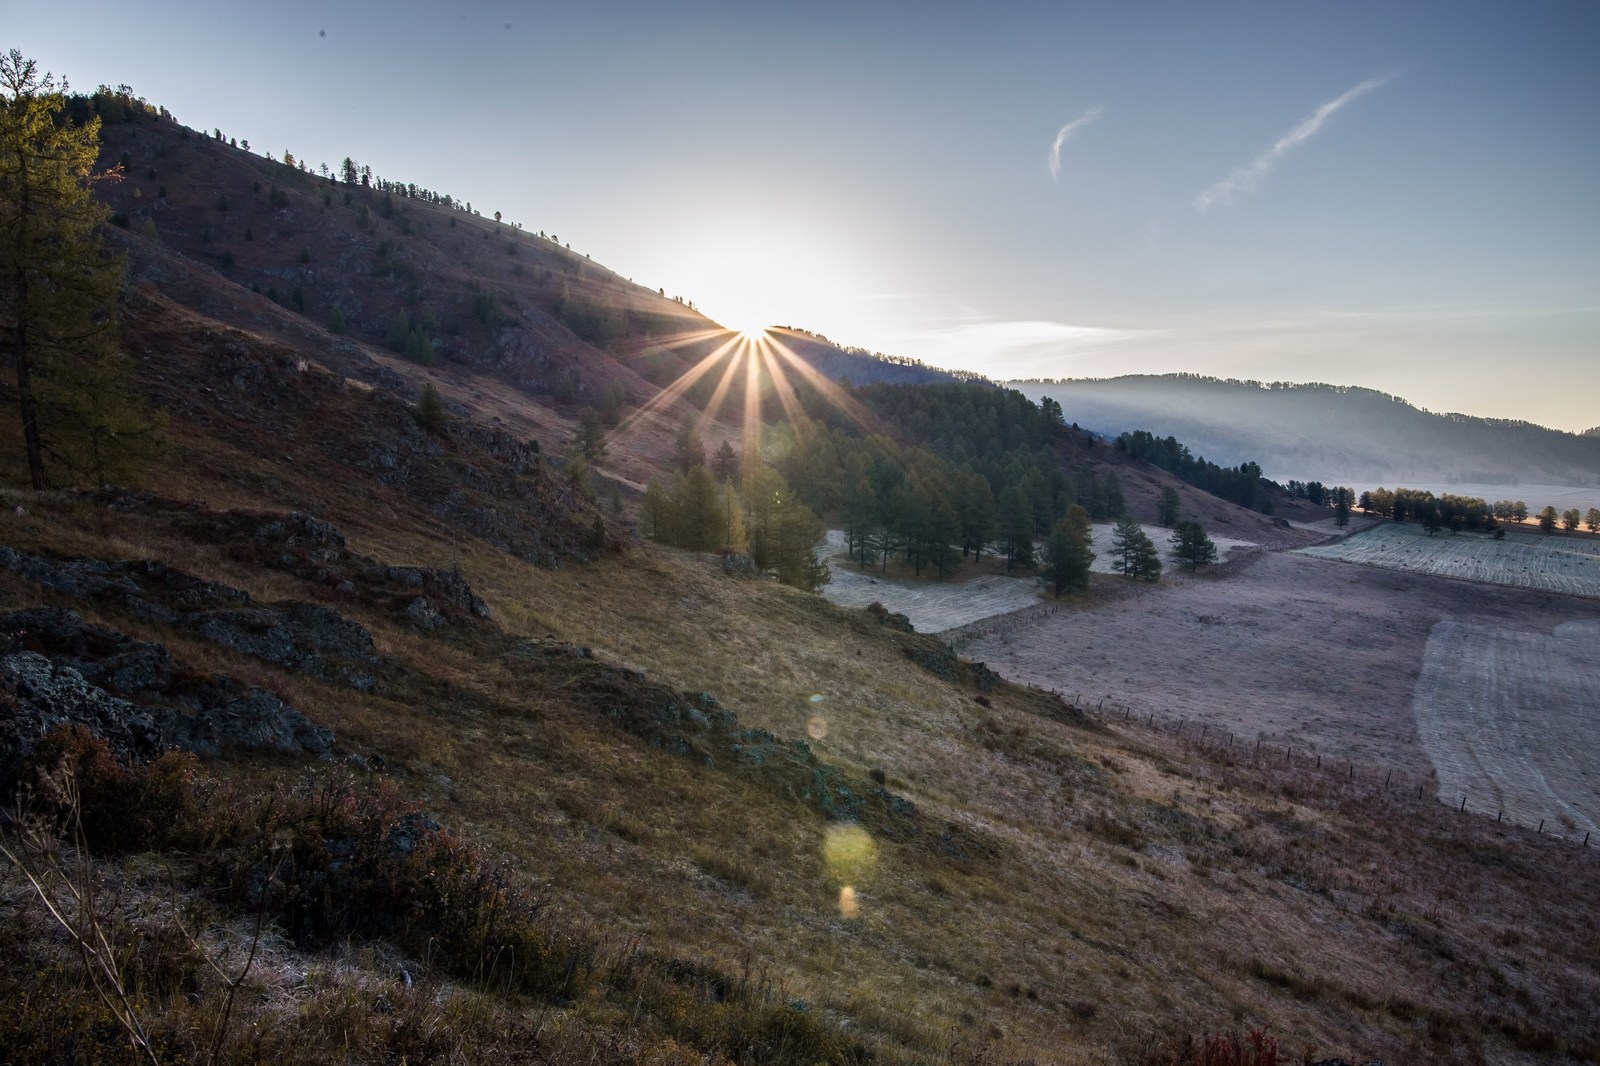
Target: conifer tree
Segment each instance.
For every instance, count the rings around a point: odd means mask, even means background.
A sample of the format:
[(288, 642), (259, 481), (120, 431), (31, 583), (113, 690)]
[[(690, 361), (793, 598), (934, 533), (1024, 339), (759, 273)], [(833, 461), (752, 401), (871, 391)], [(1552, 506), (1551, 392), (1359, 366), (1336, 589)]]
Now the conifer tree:
[(1217, 557), (1216, 545), (1208, 537), (1198, 520), (1179, 522), (1172, 535), (1171, 540), (1176, 557), (1192, 572), (1215, 561)]
[(1157, 520), (1161, 525), (1171, 528), (1176, 526), (1180, 520), (1181, 508), (1181, 503), (1179, 495), (1175, 489), (1169, 486), (1163, 489), (1157, 505)]
[(161, 453), (161, 420), (149, 417), (127, 386), (132, 364), (118, 349), (117, 310), (122, 262), (104, 252), (97, 233), (110, 214), (90, 193), (93, 183), (115, 175), (94, 172), (99, 146), (99, 117), (78, 125), (65, 119), (65, 89), (14, 48), (0, 58), (0, 350), (13, 369), (30, 481), (36, 490), (47, 489), (52, 481), (131, 481), (142, 464)]
[(1161, 560), (1154, 544), (1136, 520), (1125, 516), (1116, 525), (1112, 541), (1113, 568), (1131, 579), (1136, 578), (1152, 581), (1159, 579), (1162, 568)]
[(574, 442), (578, 449), (589, 462), (593, 463), (605, 456), (607, 449), (605, 425), (601, 414), (591, 407), (585, 407), (580, 413), (579, 422), (574, 434)]
[(438, 434), (446, 428), (448, 420), (441, 396), (434, 385), (430, 382), (424, 384), (412, 415), (419, 427), (429, 434)]
[(1045, 546), (1048, 574), (1053, 583), (1055, 596), (1059, 598), (1063, 591), (1087, 588), (1091, 564), (1096, 555), (1092, 550), (1092, 537), (1089, 516), (1083, 507), (1073, 504), (1061, 521), (1056, 524)]

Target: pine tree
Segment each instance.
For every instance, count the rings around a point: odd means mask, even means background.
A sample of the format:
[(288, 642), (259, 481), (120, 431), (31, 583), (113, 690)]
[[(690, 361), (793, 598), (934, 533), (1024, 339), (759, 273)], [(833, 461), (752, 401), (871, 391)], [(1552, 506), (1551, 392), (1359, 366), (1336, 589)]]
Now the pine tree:
[(1130, 579), (1139, 578), (1149, 581), (1157, 580), (1161, 574), (1162, 564), (1154, 544), (1136, 520), (1125, 516), (1116, 524), (1112, 542), (1113, 568)]
[(1054, 528), (1045, 546), (1045, 553), (1048, 566), (1047, 575), (1052, 579), (1055, 596), (1059, 598), (1063, 591), (1085, 589), (1088, 584), (1090, 569), (1095, 554), (1092, 550), (1092, 538), (1089, 516), (1083, 507), (1073, 504), (1068, 510), (1065, 516)]
[(1191, 572), (1215, 561), (1217, 557), (1216, 545), (1209, 538), (1198, 520), (1179, 522), (1172, 535), (1171, 540), (1175, 555)]
[(162, 420), (148, 416), (128, 387), (132, 364), (118, 349), (117, 307), (123, 263), (104, 252), (97, 233), (110, 213), (91, 196), (91, 185), (114, 175), (94, 172), (99, 146), (99, 118), (77, 125), (65, 119), (66, 98), (51, 78), (14, 48), (0, 59), (0, 302), (0, 350), (13, 368), (30, 482), (40, 491), (54, 481), (127, 481), (162, 451)]
[(606, 431), (603, 419), (599, 412), (590, 407), (586, 407), (580, 412), (579, 423), (574, 434), (574, 443), (585, 458), (592, 463), (602, 458), (607, 453)]
[(740, 458), (728, 441), (724, 440), (715, 452), (711, 462), (712, 471), (717, 480), (724, 483), (737, 482), (740, 476)]
[(675, 462), (678, 470), (685, 473), (697, 466), (704, 466), (706, 459), (704, 444), (698, 429), (698, 420), (692, 415), (686, 415), (680, 425), (676, 442)]
[(441, 396), (433, 384), (429, 382), (424, 384), (413, 412), (413, 416), (418, 426), (427, 433), (436, 435), (444, 431), (448, 423), (448, 419)]
[(1161, 525), (1171, 528), (1178, 524), (1181, 512), (1181, 503), (1179, 495), (1175, 489), (1169, 486), (1163, 489), (1157, 505), (1157, 520)]

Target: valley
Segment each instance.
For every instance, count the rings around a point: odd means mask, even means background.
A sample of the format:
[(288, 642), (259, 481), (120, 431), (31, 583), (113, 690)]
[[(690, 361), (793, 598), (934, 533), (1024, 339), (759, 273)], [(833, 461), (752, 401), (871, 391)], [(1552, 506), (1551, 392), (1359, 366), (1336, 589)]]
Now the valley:
[[(84, 402), (46, 425), (48, 441), (111, 447), (135, 400), (157, 442), (117, 483), (72, 448), (0, 450), (0, 1058), (13, 1062), (420, 1063), (1192, 1066), (1201, 1047), (1267, 1062), (1583, 1063), (1600, 1059), (1600, 851), (1580, 838), (1596, 822), (1594, 601), (1554, 588), (1505, 587), (1318, 556), (1390, 536), (1374, 527), (1329, 545), (1331, 515), (1240, 466), (1217, 496), (982, 378), (846, 347), (799, 329), (739, 335), (543, 235), (348, 161), (322, 173), (178, 123), (122, 86), (70, 104), (106, 120), (100, 166), (123, 169), (84, 209), (122, 286), (87, 317), (115, 330), (116, 354), (56, 389)], [(1203, 525), (1222, 552), (1216, 565), (1136, 583), (1110, 573), (1109, 521), (1132, 519), (1165, 550), (1172, 510)], [(834, 584), (811, 592), (820, 530), (847, 524), (893, 556), (875, 576), (831, 555)], [(1058, 535), (1099, 552), (1080, 592), (1044, 599), (1040, 545)], [(3, 404), (0, 436), (24, 441), (27, 405)]]
[[(1245, 750), (1292, 751), (1333, 764), (1353, 762), (1363, 776), (1397, 779), (1445, 802), (1505, 816), (1519, 824), (1582, 837), (1600, 817), (1600, 798), (1590, 753), (1600, 749), (1600, 724), (1591, 713), (1600, 679), (1586, 641), (1600, 612), (1581, 597), (1482, 586), (1426, 566), (1426, 559), (1358, 567), (1324, 560), (1357, 558), (1345, 550), (1387, 529), (1410, 541), (1410, 527), (1385, 526), (1321, 548), (1240, 554), (1226, 568), (1191, 575), (1170, 571), (1151, 588), (1109, 576), (1097, 579), (1088, 597), (1062, 603), (1039, 597), (1005, 611), (987, 585), (968, 593), (966, 585), (875, 581), (864, 587), (845, 562), (834, 566), (856, 600), (870, 593), (888, 609), (926, 620), (955, 650), (1021, 682), (1060, 694), (1108, 719), (1143, 719)], [(1438, 545), (1472, 539), (1439, 537)]]

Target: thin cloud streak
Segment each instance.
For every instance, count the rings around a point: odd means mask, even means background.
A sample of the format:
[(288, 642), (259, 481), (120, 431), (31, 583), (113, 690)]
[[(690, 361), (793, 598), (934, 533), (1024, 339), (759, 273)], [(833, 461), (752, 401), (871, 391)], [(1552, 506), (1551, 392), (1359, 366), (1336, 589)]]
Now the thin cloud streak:
[(1061, 151), (1065, 143), (1077, 130), (1095, 120), (1104, 112), (1103, 106), (1097, 105), (1090, 108), (1080, 117), (1063, 125), (1055, 136), (1047, 157), (1047, 165), (1052, 181), (1059, 181)]
[(1230, 205), (1235, 195), (1254, 192), (1285, 154), (1317, 133), (1333, 114), (1355, 99), (1384, 86), (1395, 76), (1387, 74), (1369, 78), (1334, 99), (1324, 103), (1282, 137), (1247, 166), (1237, 169), (1227, 177), (1200, 193), (1194, 200), (1195, 207), (1203, 214), (1216, 205)]

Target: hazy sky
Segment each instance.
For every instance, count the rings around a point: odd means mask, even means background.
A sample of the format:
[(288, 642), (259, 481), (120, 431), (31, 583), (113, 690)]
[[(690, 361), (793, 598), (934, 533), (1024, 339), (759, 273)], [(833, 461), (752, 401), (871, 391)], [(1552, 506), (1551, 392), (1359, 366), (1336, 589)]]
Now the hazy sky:
[(1362, 385), (1395, 393), (1429, 409), (1525, 419), (1573, 431), (1600, 424), (1600, 3), (1049, 3), (633, 4), (73, 3), (69, 19), (54, 5), (6, 0), (2, 47), (16, 47), (81, 88), (125, 82), (187, 123), (330, 165), (350, 154), (382, 175), (431, 187), (550, 234), (643, 284), (686, 296), (725, 325), (796, 324), (843, 342), (1003, 377), (1187, 371), (1233, 377)]

